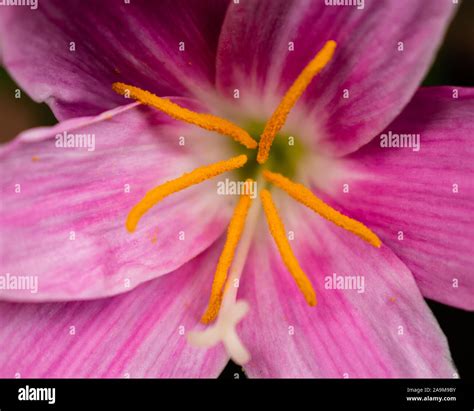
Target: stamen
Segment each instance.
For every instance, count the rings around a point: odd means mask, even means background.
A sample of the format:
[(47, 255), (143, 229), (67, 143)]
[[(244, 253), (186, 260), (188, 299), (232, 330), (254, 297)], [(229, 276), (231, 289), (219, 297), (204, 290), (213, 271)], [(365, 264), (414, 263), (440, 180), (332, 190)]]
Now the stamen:
[[(244, 228), (248, 211), (252, 202), (249, 194), (243, 194), (240, 198), (235, 210), (227, 231), (227, 236), (225, 245), (217, 265), (212, 286), (211, 294), (207, 309), (201, 320), (202, 323), (207, 324), (213, 321), (216, 317), (219, 311), (222, 302), (223, 292), (223, 288), (226, 281), (228, 271), (232, 263), (236, 249), (241, 237), (242, 232)], [(245, 183), (249, 185), (253, 182), (249, 178)]]
[(229, 159), (197, 168), (191, 172), (184, 174), (180, 177), (165, 183), (147, 192), (141, 201), (133, 207), (128, 216), (126, 222), (126, 229), (131, 232), (135, 230), (139, 220), (146, 212), (164, 198), (171, 194), (207, 180), (228, 171), (242, 167), (247, 161), (247, 155), (240, 155)]
[(301, 184), (293, 182), (280, 174), (264, 170), (263, 175), (266, 180), (274, 184), (286, 192), (296, 200), (308, 207), (326, 219), (358, 236), (378, 249), (381, 245), (381, 241), (376, 234), (362, 223), (346, 216), (329, 206), (317, 197), (307, 188)]
[[(227, 281), (224, 287), (224, 293), (221, 307), (216, 320), (213, 324), (202, 331), (192, 331), (187, 334), (188, 340), (190, 343), (198, 347), (209, 348), (222, 341), (227, 351), (227, 352), (235, 363), (242, 365), (250, 360), (250, 354), (240, 339), (237, 332), (237, 325), (243, 318), (249, 310), (249, 306), (245, 301), (241, 299), (237, 301), (237, 293), (238, 287), (236, 283), (240, 278), (253, 240), (256, 227), (259, 220), (260, 208), (260, 202), (253, 202), (248, 214), (244, 229), (229, 272)], [(261, 185), (259, 179), (257, 186)]]
[(232, 137), (236, 141), (242, 144), (249, 149), (253, 149), (257, 147), (257, 142), (244, 130), (238, 126), (227, 120), (211, 114), (205, 113), (198, 113), (178, 105), (166, 98), (159, 97), (145, 90), (119, 82), (112, 84), (112, 89), (119, 94), (124, 95), (128, 95), (144, 104), (151, 106), (165, 113), (175, 119), (199, 126), (204, 129)]
[(257, 160), (261, 164), (265, 163), (268, 158), (271, 146), (276, 135), (284, 125), (290, 111), (306, 89), (314, 77), (326, 66), (333, 56), (336, 46), (336, 42), (330, 39), (324, 46), (308, 64), (303, 70), (294, 82), (285, 95), (267, 123), (260, 139)]
[(285, 265), (292, 275), (296, 283), (303, 294), (307, 302), (311, 306), (315, 306), (317, 302), (315, 292), (310, 281), (301, 268), (291, 249), (289, 242), (286, 236), (286, 232), (282, 221), (279, 216), (271, 195), (269, 191), (265, 189), (260, 194), (263, 208), (265, 213), (268, 225), (271, 233), (279, 250), (281, 256)]

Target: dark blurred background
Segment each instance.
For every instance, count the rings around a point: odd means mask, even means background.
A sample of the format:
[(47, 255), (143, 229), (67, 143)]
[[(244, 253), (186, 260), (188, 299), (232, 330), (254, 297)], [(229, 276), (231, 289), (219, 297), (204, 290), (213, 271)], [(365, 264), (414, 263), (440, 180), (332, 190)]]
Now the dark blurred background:
[[(474, 0), (464, 0), (448, 31), (444, 42), (433, 65), (422, 84), (428, 86), (439, 85), (448, 85), (474, 87)], [(0, 67), (0, 109), (1, 117), (0, 142), (6, 142), (13, 138), (20, 132), (28, 128), (55, 124), (56, 120), (49, 109), (45, 104), (36, 104), (23, 93), (21, 99), (14, 98), (16, 89), (19, 88), (4, 70)], [(458, 369), (461, 378), (474, 380), (474, 314), (433, 302), (427, 301), (448, 339), (454, 361)], [(246, 378), (240, 366), (230, 362), (221, 375), (221, 378)]]

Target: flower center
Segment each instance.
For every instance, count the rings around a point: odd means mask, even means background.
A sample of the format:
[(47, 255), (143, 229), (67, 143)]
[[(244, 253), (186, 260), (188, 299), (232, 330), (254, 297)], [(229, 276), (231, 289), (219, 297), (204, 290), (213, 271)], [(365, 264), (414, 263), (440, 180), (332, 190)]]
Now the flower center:
[[(229, 159), (201, 167), (148, 191), (141, 201), (132, 208), (126, 220), (127, 231), (134, 232), (142, 216), (151, 208), (164, 198), (171, 194), (224, 173), (235, 170), (240, 179), (250, 183), (255, 179), (265, 178), (267, 185), (272, 184), (286, 192), (292, 197), (326, 219), (358, 236), (375, 247), (381, 247), (381, 240), (365, 225), (340, 213), (318, 198), (307, 188), (290, 180), (296, 173), (297, 166), (305, 152), (304, 147), (295, 139), (280, 133), (290, 111), (304, 92), (312, 80), (330, 62), (337, 44), (333, 41), (328, 41), (323, 48), (307, 65), (288, 90), (266, 124), (248, 123), (244, 129), (225, 119), (206, 113), (197, 113), (151, 93), (133, 86), (122, 83), (114, 83), (113, 88), (116, 92), (162, 111), (175, 119), (196, 125), (207, 130), (231, 137), (239, 155)], [(219, 330), (209, 330), (209, 343), (219, 336), (227, 347), (239, 347), (239, 358), (245, 357), (235, 331), (234, 322), (230, 328), (229, 323), (219, 318), (220, 309), (229, 286), (228, 274), (232, 267), (234, 260), (252, 203), (248, 189), (247, 193), (242, 194), (236, 206), (228, 228), (225, 245), (217, 265), (208, 306), (202, 318), (202, 322), (207, 324), (218, 318)], [(309, 305), (313, 306), (317, 303), (316, 294), (310, 280), (301, 268), (289, 244), (284, 226), (270, 192), (266, 187), (260, 190), (260, 198), (270, 231), (280, 253), (283, 262)], [(227, 302), (224, 317), (237, 321), (244, 315), (241, 307), (238, 313)], [(249, 243), (251, 239), (247, 238), (244, 242)], [(243, 265), (240, 257), (238, 265)], [(203, 339), (196, 337), (202, 343)]]
[[(278, 133), (273, 143), (271, 151), (265, 164), (260, 164), (257, 159), (258, 152), (254, 150), (247, 149), (235, 141), (231, 141), (232, 151), (238, 154), (246, 155), (248, 159), (247, 163), (242, 167), (235, 170), (237, 176), (241, 181), (250, 178), (256, 181), (265, 169), (270, 169), (291, 178), (295, 177), (298, 166), (302, 161), (306, 151), (304, 145), (297, 137), (289, 134)], [(265, 125), (256, 121), (252, 121), (245, 124), (244, 129), (248, 131), (249, 135), (257, 141), (259, 141), (265, 127)]]

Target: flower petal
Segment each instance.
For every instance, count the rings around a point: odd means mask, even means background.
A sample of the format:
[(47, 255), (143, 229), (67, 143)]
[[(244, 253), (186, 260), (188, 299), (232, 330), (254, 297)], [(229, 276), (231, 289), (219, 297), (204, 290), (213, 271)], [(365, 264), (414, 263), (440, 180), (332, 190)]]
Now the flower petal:
[[(423, 299), (410, 272), (386, 246), (376, 249), (355, 236), (331, 224), (282, 194), (275, 199), (284, 217), (287, 230), (295, 233), (291, 244), (296, 256), (315, 287), (318, 303), (315, 307), (308, 306), (283, 264), (269, 235), (256, 241), (240, 282), (239, 296), (250, 302), (250, 314), (241, 324), (240, 335), (244, 343), (251, 350), (252, 360), (244, 367), (250, 377), (317, 377), (332, 378), (453, 377), (455, 373), (445, 338)], [(354, 289), (330, 289), (328, 279), (335, 274), (347, 278), (357, 276), (364, 279), (363, 293)]]
[(35, 304), (0, 303), (0, 377), (5, 378), (93, 378), (192, 377), (217, 377), (229, 360), (222, 345), (205, 351), (187, 344), (185, 333), (198, 325), (200, 316), (206, 307), (207, 293), (212, 281), (212, 268), (217, 262), (218, 257), (217, 246), (212, 248), (169, 275), (149, 282), (123, 295), (105, 299), (83, 302)]
[(364, 0), (364, 8), (329, 6), (322, 0), (295, 1), (273, 0), (269, 2), (248, 1), (230, 5), (223, 27), (218, 49), (217, 84), (224, 95), (232, 97), (235, 89), (240, 90), (240, 100), (232, 99), (234, 107), (237, 101), (248, 115), (266, 119), (273, 111), (284, 94), (297, 76), (328, 40), (335, 40), (338, 45), (333, 59), (308, 88), (302, 97), (302, 102), (294, 108), (287, 121), (287, 130), (293, 134), (312, 140), (319, 149), (338, 154), (344, 154), (355, 150), (367, 142), (390, 123), (412, 96), (427, 70), (451, 15), (457, 7), (449, 0), (423, 2), (408, 0)]
[[(392, 249), (413, 273), (424, 296), (443, 303), (466, 309), (474, 310), (474, 256), (471, 248), (474, 243), (474, 151), (472, 143), (474, 136), (474, 89), (456, 89), (460, 98), (453, 98), (453, 87), (420, 89), (404, 111), (381, 135), (419, 134), (420, 140), (419, 151), (414, 148), (382, 148), (380, 136), (354, 154), (340, 161), (342, 165), (337, 177), (328, 182), (328, 186), (337, 187), (338, 191), (329, 193), (330, 197), (338, 203), (341, 210), (363, 221), (377, 233), (385, 244)], [(342, 194), (342, 184), (349, 184), (349, 193)]]
[[(215, 182), (210, 181), (175, 194), (152, 209), (143, 217), (135, 233), (127, 233), (125, 226), (126, 217), (133, 206), (153, 187), (202, 165), (225, 159), (224, 138), (175, 121), (153, 110), (131, 105), (132, 109), (110, 118), (107, 112), (98, 117), (68, 120), (54, 127), (28, 131), (11, 144), (1, 148), (2, 172), (0, 178), (2, 201), (0, 205), (0, 256), (2, 277), (38, 277), (38, 291), (17, 289), (13, 286), (0, 287), (0, 298), (10, 300), (56, 301), (103, 297), (127, 291), (143, 282), (174, 270), (204, 250), (224, 232), (232, 211), (232, 204), (226, 200), (216, 201)], [(94, 135), (95, 151), (84, 148), (58, 148), (56, 144), (64, 131), (68, 135)], [(187, 99), (177, 99), (180, 104), (190, 103)]]
[[(217, 41), (227, 5), (227, 0), (206, 0), (192, 6), (187, 0), (164, 0), (157, 2), (135, 0), (128, 3), (112, 0), (95, 1), (91, 0), (69, 1), (52, 0), (39, 3), (38, 10), (32, 10), (28, 7), (3, 7), (0, 11), (0, 47), (3, 63), (20, 85), (35, 101), (46, 101), (59, 119), (96, 114), (120, 104), (121, 98), (111, 90), (112, 82), (121, 81), (146, 89), (159, 95), (195, 95), (213, 86), (215, 73), (215, 57)], [(180, 50), (180, 45), (184, 45), (184, 50)]]

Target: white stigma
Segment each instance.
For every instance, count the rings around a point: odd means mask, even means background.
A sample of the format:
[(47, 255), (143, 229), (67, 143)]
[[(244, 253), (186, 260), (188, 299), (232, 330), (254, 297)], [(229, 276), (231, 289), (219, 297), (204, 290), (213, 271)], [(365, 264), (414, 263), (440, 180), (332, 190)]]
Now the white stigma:
[(237, 333), (236, 327), (238, 323), (247, 313), (249, 309), (248, 303), (242, 300), (235, 302), (230, 302), (222, 306), (215, 323), (203, 331), (193, 331), (188, 333), (187, 336), (189, 343), (198, 347), (209, 348), (221, 342), (222, 342), (231, 359), (236, 363), (240, 365), (247, 363), (250, 359), (250, 355), (240, 339)]
[(237, 291), (239, 282), (247, 257), (253, 237), (260, 210), (260, 203), (256, 200), (252, 205), (250, 209), (244, 231), (235, 256), (224, 290), (224, 295), (221, 307), (218, 315), (214, 324), (202, 331), (192, 331), (187, 334), (188, 342), (193, 345), (198, 347), (209, 348), (221, 342), (222, 342), (228, 354), (233, 361), (240, 365), (246, 364), (251, 358), (250, 354), (242, 342), (237, 333), (237, 325), (245, 316), (249, 310), (249, 306), (247, 302), (243, 300), (237, 300)]

